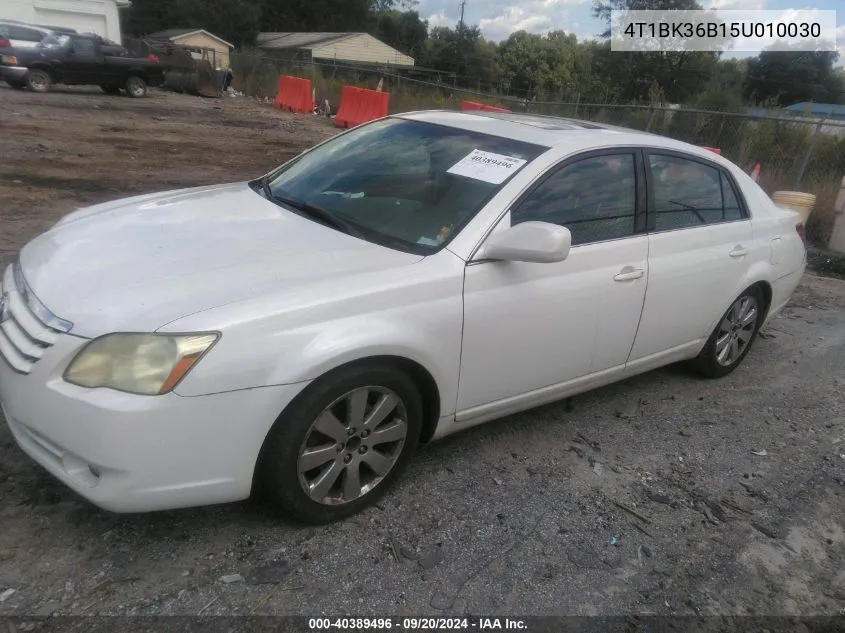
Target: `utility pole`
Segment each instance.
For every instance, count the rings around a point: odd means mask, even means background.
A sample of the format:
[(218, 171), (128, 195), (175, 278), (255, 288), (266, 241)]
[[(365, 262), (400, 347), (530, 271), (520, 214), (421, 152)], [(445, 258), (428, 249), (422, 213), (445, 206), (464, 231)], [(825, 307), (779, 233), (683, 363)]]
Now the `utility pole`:
[(458, 28), (458, 39), (457, 64), (457, 69), (459, 74), (461, 73), (463, 64), (463, 45), (464, 23), (464, 15), (466, 0), (462, 0), (460, 7), (461, 8), (460, 17)]

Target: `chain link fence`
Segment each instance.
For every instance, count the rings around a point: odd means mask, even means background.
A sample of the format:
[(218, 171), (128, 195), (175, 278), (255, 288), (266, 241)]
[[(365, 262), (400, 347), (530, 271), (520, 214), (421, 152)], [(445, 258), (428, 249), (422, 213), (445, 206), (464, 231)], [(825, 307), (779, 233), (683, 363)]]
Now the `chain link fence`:
[(725, 112), (674, 105), (644, 105), (568, 102), (533, 101), (505, 95), (494, 95), (454, 86), (451, 80), (439, 80), (435, 73), (394, 67), (354, 65), (350, 63), (272, 59), (251, 51), (233, 54), (234, 86), (249, 96), (273, 99), (281, 73), (311, 78), (319, 104), (327, 99), (335, 111), (344, 83), (374, 89), (381, 80), (384, 90), (391, 93), (390, 108), (392, 113), (431, 108), (458, 109), (462, 100), (481, 101), (520, 112), (573, 118), (625, 127), (662, 135), (701, 146), (719, 148), (722, 155), (749, 172), (759, 163), (761, 186), (770, 193), (779, 190), (797, 190), (816, 194), (817, 204), (807, 229), (808, 238), (817, 243), (826, 244), (834, 219), (833, 207), (845, 170), (845, 121), (789, 116), (778, 110), (766, 111)]

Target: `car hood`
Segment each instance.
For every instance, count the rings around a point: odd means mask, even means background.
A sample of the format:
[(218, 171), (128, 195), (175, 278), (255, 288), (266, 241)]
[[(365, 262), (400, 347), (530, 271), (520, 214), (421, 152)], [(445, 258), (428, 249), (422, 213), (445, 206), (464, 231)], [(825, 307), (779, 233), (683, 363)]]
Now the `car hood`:
[(19, 255), (23, 275), (33, 293), (54, 314), (73, 323), (72, 333), (89, 338), (113, 331), (151, 331), (184, 316), (262, 294), (292, 290), (296, 285), (349, 278), (364, 272), (410, 265), (423, 258), (360, 240), (300, 216), (266, 200), (243, 183), (141, 196), (83, 209), (63, 218), (55, 227), (27, 244)]

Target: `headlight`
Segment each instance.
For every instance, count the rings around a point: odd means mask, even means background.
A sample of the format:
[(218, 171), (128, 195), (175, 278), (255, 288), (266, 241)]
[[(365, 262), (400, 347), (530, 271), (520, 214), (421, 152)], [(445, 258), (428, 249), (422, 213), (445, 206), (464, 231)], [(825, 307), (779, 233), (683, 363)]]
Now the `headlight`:
[(143, 334), (127, 333), (123, 334), (110, 334), (91, 341), (78, 353), (66, 370), (63, 378), (69, 383), (90, 388), (108, 387), (118, 390), (141, 395), (157, 395), (170, 392), (220, 336), (215, 333), (207, 333), (183, 335)]

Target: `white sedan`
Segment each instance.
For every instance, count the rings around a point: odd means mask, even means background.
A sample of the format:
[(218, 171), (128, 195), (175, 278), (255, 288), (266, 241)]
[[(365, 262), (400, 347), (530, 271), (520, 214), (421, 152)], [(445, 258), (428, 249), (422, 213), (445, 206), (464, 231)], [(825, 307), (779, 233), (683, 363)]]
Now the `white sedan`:
[(420, 443), (678, 361), (690, 361), (706, 377), (724, 376), (741, 364), (761, 327), (786, 303), (802, 276), (806, 258), (799, 215), (780, 208), (739, 167), (707, 150), (658, 136), (573, 120), (500, 113), (419, 112), (381, 119), (330, 139), (256, 181), (139, 196), (76, 211), (25, 246), (3, 275), (0, 314), (0, 399), (7, 424), (21, 448), (66, 485), (102, 508), (121, 513), (239, 501), (260, 488), (292, 518), (317, 524), (346, 517), (375, 502), (406, 466)]

